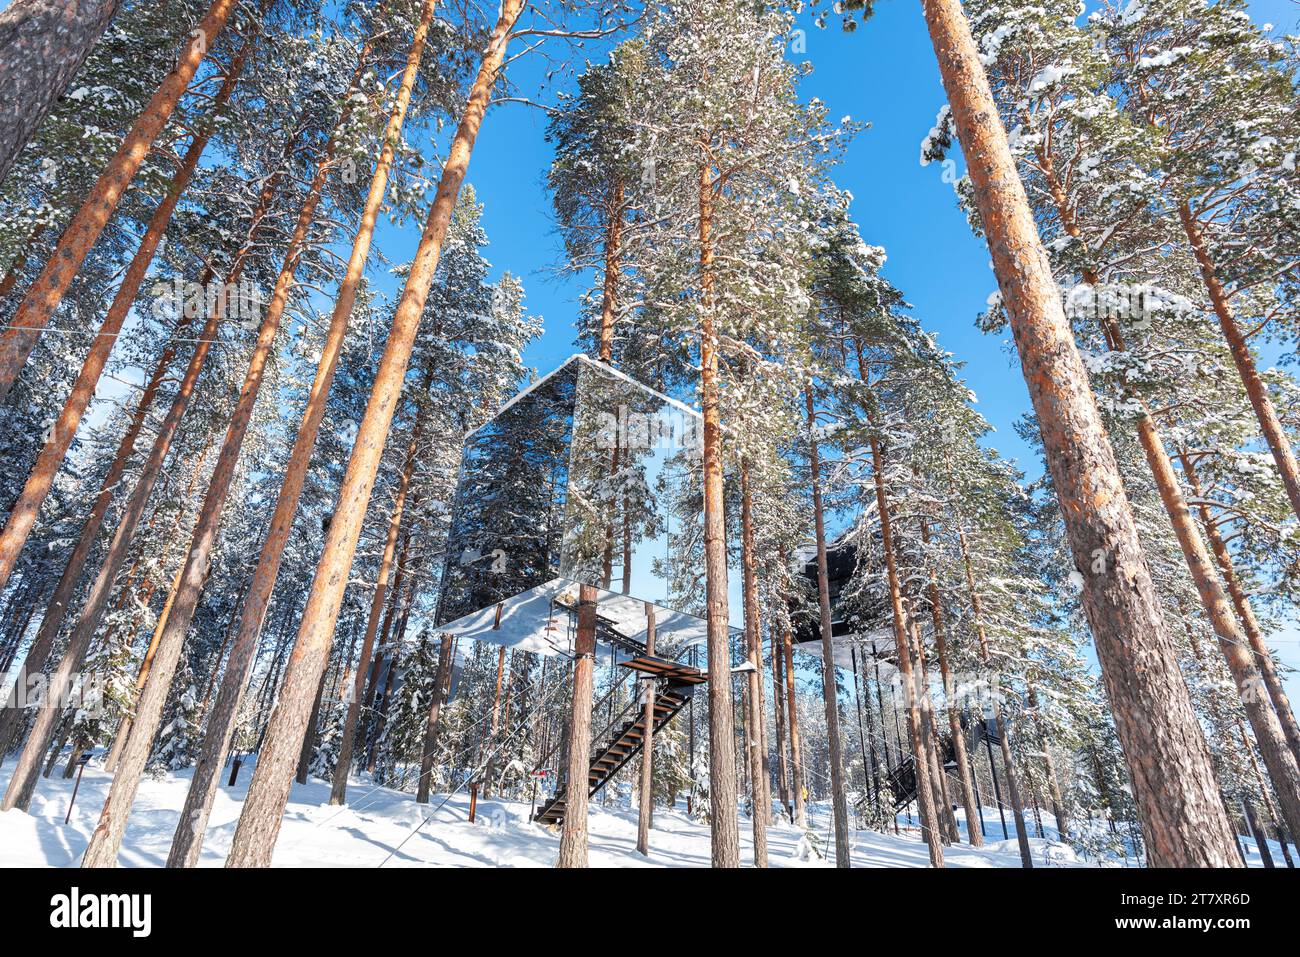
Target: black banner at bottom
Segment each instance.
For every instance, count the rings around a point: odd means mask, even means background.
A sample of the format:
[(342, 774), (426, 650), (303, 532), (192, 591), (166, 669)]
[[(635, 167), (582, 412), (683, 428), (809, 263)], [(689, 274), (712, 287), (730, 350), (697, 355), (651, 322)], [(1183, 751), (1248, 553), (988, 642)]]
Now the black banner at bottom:
[[(797, 934), (803, 938), (880, 930), (888, 935), (950, 933), (973, 944), (981, 933), (1044, 931), (1075, 939), (1196, 934), (1230, 947), (1232, 936), (1259, 931), (1283, 933), (1293, 925), (1297, 885), (1292, 871), (1054, 870), (835, 870), (822, 867), (731, 872), (628, 868), (610, 872), (465, 869), (299, 870), (0, 870), (10, 940), (38, 937), (102, 937), (130, 949), (210, 939), (209, 947), (244, 946), (267, 931), (329, 946), (443, 942), (464, 931), (488, 934), (495, 949), (512, 937), (527, 945), (580, 921), (592, 931), (608, 924), (623, 940), (636, 940), (638, 926), (666, 921), (701, 937)], [(970, 919), (943, 930), (954, 907)]]

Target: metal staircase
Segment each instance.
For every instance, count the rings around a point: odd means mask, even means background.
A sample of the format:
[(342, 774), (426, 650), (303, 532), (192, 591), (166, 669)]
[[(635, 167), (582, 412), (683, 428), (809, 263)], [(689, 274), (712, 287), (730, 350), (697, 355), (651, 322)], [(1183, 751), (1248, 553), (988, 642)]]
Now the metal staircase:
[[(902, 759), (886, 770), (885, 779), (894, 800), (894, 810), (901, 809), (916, 798), (916, 772), (914, 758), (909, 754), (904, 754)], [(984, 742), (1000, 743), (996, 723), (991, 719), (977, 719), (973, 723), (963, 713), (961, 723), (964, 732), (963, 736), (968, 756), (973, 758), (976, 748)], [(955, 772), (957, 765), (952, 734), (940, 732), (938, 736), (942, 751), (941, 756), (944, 772)]]
[[(635, 694), (627, 706), (598, 733), (594, 734), (587, 781), (589, 797), (599, 792), (628, 761), (641, 752), (647, 723), (644, 694)], [(688, 703), (697, 685), (707, 681), (707, 677), (698, 669), (669, 660), (642, 654), (618, 665), (655, 681), (653, 724), (656, 733), (671, 721)], [(562, 784), (534, 816), (536, 822), (559, 825), (564, 819), (567, 802), (567, 784)], [(603, 702), (617, 690), (617, 686), (593, 707), (593, 713), (598, 713)]]

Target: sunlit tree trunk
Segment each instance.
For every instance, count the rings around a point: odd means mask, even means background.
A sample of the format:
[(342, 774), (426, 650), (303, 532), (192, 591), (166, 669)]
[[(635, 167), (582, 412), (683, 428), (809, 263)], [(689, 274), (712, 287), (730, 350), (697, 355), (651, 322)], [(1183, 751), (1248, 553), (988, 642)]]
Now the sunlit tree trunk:
[(715, 189), (710, 167), (702, 156), (699, 169), (698, 208), (700, 290), (700, 370), (703, 435), (704, 540), (707, 648), (709, 677), (709, 728), (711, 855), (713, 867), (739, 867), (739, 849), (733, 696), (731, 682), (722, 435), (719, 398), (719, 346), (715, 324), (713, 294)]
[(398, 540), (415, 465), (419, 437), (417, 433), (410, 443), (399, 478), (379, 566), (364, 638), (358, 658), (353, 686), (349, 692), (347, 709), (341, 732), (340, 749), (335, 769), (330, 798), (330, 804), (345, 804), (347, 783), (368, 676), (372, 670), (375, 641), (389, 593), (389, 582), (395, 562)]
[(0, 115), (0, 183), (4, 179), (12, 164), (79, 70), (121, 5), (121, 0), (13, 0), (0, 14), (0, 101), (9, 105)]
[(914, 758), (918, 811), (927, 845), (931, 867), (944, 867), (942, 843), (933, 795), (929, 762), (925, 760), (926, 751), (908, 631), (908, 622), (904, 608), (896, 561), (892, 525), (884, 482), (882, 454), (879, 439), (873, 435), (870, 444), (873, 467), (875, 491), (882, 535), (882, 551), (885, 559), (897, 664), (906, 702), (908, 732)]
[(621, 240), (626, 203), (624, 184), (619, 179), (612, 189), (609, 203), (604, 252), (605, 259), (599, 334), (598, 354), (601, 361), (608, 363), (612, 362), (614, 331), (618, 298), (618, 283), (621, 271)]
[(377, 218), (385, 197), (389, 178), (436, 2), (426, 0), (390, 117), (344, 276), (337, 291), (336, 301), (304, 412), (277, 496), (276, 505), (250, 586), (240, 611), (240, 624), (216, 703), (206, 731), (169, 857), (169, 866), (193, 866), (201, 852), (202, 834), (219, 781), (219, 772), (229, 748), (262, 627), (314, 451), (341, 350), (367, 260)]
[(960, 838), (951, 803), (947, 793), (946, 779), (940, 754), (938, 731), (935, 722), (933, 701), (930, 694), (925, 652), (924, 639), (914, 604), (908, 596), (905, 601), (911, 635), (911, 645), (914, 657), (913, 670), (916, 677), (916, 693), (921, 718), (922, 738), (924, 745), (924, 755), (930, 769), (930, 781), (941, 835), (946, 844), (958, 843)]
[(1033, 405), (1076, 565), (1084, 583), (1082, 599), (1093, 636), (1143, 826), (1150, 864), (1161, 866), (1237, 866), (1233, 836), (1219, 800), (1208, 749), (1177, 662), (1118, 469), (1093, 396), (987, 80), (959, 0), (921, 0), (990, 251)]
[(1028, 692), (1028, 704), (1034, 713), (1033, 722), (1044, 761), (1050, 798), (1059, 836), (1064, 839), (1069, 837), (1070, 827), (1061, 791), (1054, 760), (1051, 754), (1050, 743), (1043, 729), (1043, 723), (1039, 714), (1039, 701), (1036, 693), (1031, 685)]
[(1260, 426), (1261, 432), (1271, 452), (1293, 511), (1300, 519), (1300, 465), (1265, 384), (1260, 376), (1248, 342), (1238, 323), (1222, 281), (1218, 277), (1215, 263), (1206, 243), (1202, 230), (1187, 202), (1183, 200), (1178, 209), (1180, 222), (1190, 245), (1221, 330)]
[(752, 492), (748, 461), (741, 461), (740, 468), (742, 511), (742, 584), (747, 654), (752, 670), (746, 675), (748, 688), (749, 725), (748, 740), (755, 836), (755, 866), (767, 867), (767, 829), (771, 824), (770, 773), (765, 722), (765, 706), (762, 678), (762, 624), (758, 596)]
[(483, 773), (481, 793), (484, 798), (490, 797), (491, 792), (493, 760), (497, 744), (497, 740), (501, 725), (502, 695), (506, 674), (506, 647), (503, 643), (499, 648), (493, 707), (486, 742), (487, 753), (485, 757), (486, 762)]
[[(76, 543), (65, 564), (60, 578), (45, 608), (37, 634), (19, 671), (19, 685), (24, 684), (27, 676), (43, 671), (49, 654), (64, 622), (67, 611), (122, 477), (140, 432), (175, 358), (179, 341), (193, 321), (183, 314), (174, 327), (171, 339), (160, 355), (137, 403)], [(0, 758), (7, 752), (17, 730), (18, 708), (0, 708)], [(214, 274), (209, 265), (200, 275), (199, 285), (205, 287)]]
[(16, 765), (0, 809), (27, 808), (35, 788), (40, 759), (54, 732), (61, 710), (60, 703), (70, 687), (73, 674), (81, 665), (109, 601), (113, 583), (125, 560), (127, 552), (180, 420), (186, 410), (200, 371), (217, 333), (220, 320), (215, 309), (204, 327), (188, 368), (122, 515), (99, 572), (86, 598), (82, 613), (59, 663), (50, 677), (46, 698), (38, 712), (32, 731)]
[(782, 629), (781, 650), (783, 658), (789, 727), (789, 737), (791, 760), (791, 782), (796, 826), (804, 830), (807, 826), (806, 801), (802, 762), (794, 668), (791, 629), (788, 620)]
[(1300, 730), (1290, 703), (1250, 601), (1235, 570), (1227, 544), (1214, 521), (1207, 503), (1191, 456), (1183, 452), (1179, 457), (1192, 495), (1197, 502), (1198, 513), (1221, 577), (1227, 588), (1237, 615), (1243, 627), (1264, 683), (1277, 714), (1293, 756), (1300, 762)]
[(834, 652), (825, 530), (821, 488), (819, 451), (816, 436), (816, 419), (812, 391), (806, 391), (805, 396), (808, 433), (808, 452), (816, 543), (821, 647), (823, 662), (823, 695), (827, 731), (836, 850), (836, 868), (847, 868), (851, 866), (848, 813), (843, 769), (842, 742), (839, 728), (838, 697)]
[(584, 868), (588, 866), (588, 777), (590, 765), (592, 704), (596, 622), (596, 591), (591, 585), (580, 585), (574, 655), (573, 697), (568, 728), (567, 771), (565, 789), (565, 807), (557, 866), (563, 868)]
[(191, 538), (190, 546), (150, 675), (138, 700), (134, 717), (135, 733), (128, 739), (101, 814), (82, 861), (82, 867), (114, 867), (128, 817), (171, 686), (184, 641), (206, 583), (222, 517), (254, 409), (296, 274), (334, 156), (333, 138), (320, 158), (301, 210), (255, 342), (241, 389)]
[(5, 586), (73, 440), (84, 413), (89, 406), (122, 326), (133, 305), (179, 201), (190, 181), (209, 140), (214, 122), (232, 94), (246, 58), (254, 42), (251, 35), (243, 44), (229, 67), (224, 81), (213, 102), (210, 115), (201, 132), (196, 134), (172, 179), (167, 194), (156, 208), (88, 354), (10, 513), (0, 537), (0, 591)]

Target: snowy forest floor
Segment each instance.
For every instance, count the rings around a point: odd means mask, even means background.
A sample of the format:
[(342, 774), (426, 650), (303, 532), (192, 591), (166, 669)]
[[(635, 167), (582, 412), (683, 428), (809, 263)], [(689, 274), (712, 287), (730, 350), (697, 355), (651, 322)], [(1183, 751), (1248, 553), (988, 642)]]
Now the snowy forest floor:
[[(273, 862), (279, 866), (339, 867), (416, 866), (481, 867), (543, 867), (553, 865), (558, 853), (559, 833), (530, 823), (528, 803), (480, 799), (475, 824), (468, 823), (468, 794), (434, 795), (427, 806), (417, 805), (410, 794), (355, 781), (350, 785), (348, 807), (328, 806), (329, 784), (314, 780), (293, 787)], [(79, 864), (112, 778), (92, 764), (85, 769), (69, 824), (63, 824), (75, 782), (61, 778), (61, 767), (40, 783), (30, 814), (15, 810), (0, 814), (0, 866), (65, 867)], [(677, 810), (656, 808), (648, 859), (636, 854), (637, 810), (613, 798), (605, 808), (594, 799), (590, 819), (590, 864), (594, 867), (708, 867), (710, 858), (709, 827)], [(164, 863), (190, 777), (187, 771), (142, 780), (119, 860), (123, 866), (157, 867)], [(799, 829), (780, 821), (768, 831), (771, 867), (833, 866), (834, 845), (827, 806), (810, 807), (810, 827), (827, 859), (819, 858)], [(857, 830), (852, 836), (853, 867), (925, 867), (929, 861), (918, 830), (904, 828), (899, 835)], [(211, 817), (201, 865), (220, 866), (225, 858), (253, 770), (246, 764), (234, 789), (221, 786)], [(1002, 833), (995, 813), (985, 821), (990, 841), (980, 850), (964, 845), (945, 849), (945, 862), (951, 867), (1019, 867), (1014, 830), (1010, 841), (991, 840)], [(1030, 838), (1037, 866), (1094, 866), (1061, 842)], [(742, 815), (740, 831), (742, 865), (752, 863), (752, 828)], [(0, 770), (0, 787), (6, 786), (13, 760)], [(1250, 864), (1261, 865), (1248, 843)]]

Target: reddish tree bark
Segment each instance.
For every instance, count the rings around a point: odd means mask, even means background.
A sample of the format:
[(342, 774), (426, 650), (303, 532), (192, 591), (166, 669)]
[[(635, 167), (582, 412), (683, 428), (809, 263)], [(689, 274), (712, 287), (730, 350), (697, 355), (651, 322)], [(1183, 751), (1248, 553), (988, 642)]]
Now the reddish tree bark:
[(1236, 573), (1227, 544), (1214, 521), (1204, 497), (1198, 474), (1191, 456), (1184, 452), (1179, 457), (1193, 498), (1198, 501), (1198, 514), (1219, 571), (1247, 637), (1256, 662), (1292, 752), (1296, 759), (1300, 762), (1300, 731), (1288, 697), (1279, 676), (1270, 650), (1264, 640), (1261, 626), (1254, 613), (1252, 605)]
[(1300, 519), (1300, 466), (1265, 384), (1260, 376), (1247, 340), (1239, 325), (1207, 245), (1200, 225), (1193, 214), (1187, 201), (1183, 201), (1178, 208), (1179, 219), (1192, 250), (1221, 330), (1260, 426), (1262, 435), (1271, 452), (1293, 511)]
[(789, 769), (786, 751), (784, 678), (783, 659), (774, 624), (769, 626), (771, 637), (773, 704), (775, 747), (777, 758), (778, 786), (778, 797), (789, 816), (792, 812), (792, 807), (789, 780)]
[(1208, 750), (1180, 672), (1113, 453), (1105, 432), (995, 103), (959, 0), (923, 0), (922, 4), (1002, 294), (1042, 436), (1047, 461), (1060, 502), (1078, 574), (1083, 578), (1083, 603), (1094, 638), (1143, 827), (1150, 863), (1159, 866), (1235, 866), (1239, 863), (1232, 834), (1220, 803)]
[[(55, 589), (46, 605), (37, 634), (19, 671), (17, 687), (24, 686), (28, 676), (44, 671), (49, 654), (60, 631), (83, 570), (100, 531), (142, 427), (176, 354), (179, 337), (186, 331), (192, 320), (183, 315), (173, 330), (173, 336), (161, 354), (141, 395), (73, 549), (68, 558)], [(20, 725), (21, 710), (10, 706), (0, 708), (0, 759), (6, 754)], [(212, 276), (211, 267), (206, 267), (200, 278), (200, 284), (205, 286)]]
[(873, 435), (870, 442), (877, 506), (881, 524), (882, 542), (891, 606), (897, 665), (906, 703), (908, 732), (912, 748), (919, 816), (927, 845), (931, 867), (944, 867), (942, 843), (933, 795), (929, 762), (925, 758), (926, 751), (908, 633), (908, 622), (903, 603), (895, 555), (892, 525), (883, 474), (883, 457), (878, 438)]
[(0, 101), (10, 106), (0, 114), (0, 183), (4, 179), (12, 164), (79, 70), (121, 5), (121, 0), (13, 0), (0, 14)]
[(601, 313), (599, 332), (599, 358), (606, 363), (612, 362), (613, 340), (616, 317), (621, 250), (621, 238), (626, 205), (624, 185), (620, 179), (613, 187), (607, 213), (608, 218), (604, 251), (605, 258)]
[[(58, 666), (48, 683), (48, 694), (14, 772), (0, 809), (27, 808), (35, 788), (40, 757), (54, 733), (60, 711), (60, 700), (67, 692), (72, 674), (81, 664), (107, 607), (113, 584), (124, 563), (149, 497), (157, 480), (180, 423), (186, 412), (221, 322), (220, 311), (213, 309), (199, 335), (195, 350), (119, 520), (115, 533), (84, 603), (81, 615)], [(237, 282), (252, 250), (260, 226), (271, 206), (278, 176), (271, 176), (264, 183), (243, 246), (236, 254), (225, 281), (229, 285)], [(285, 151), (292, 147), (292, 137)]]
[[(373, 698), (379, 660), (373, 660), (374, 644), (389, 593), (389, 581), (394, 567), (398, 541), (411, 479), (414, 469), (419, 434), (410, 443), (398, 483), (393, 509), (390, 516), (366, 629), (358, 659), (353, 687), (349, 693), (348, 706), (342, 730), (339, 755), (336, 764), (330, 799), (330, 804), (343, 804), (346, 799), (346, 787), (361, 710), (362, 698), (366, 690), (367, 678), (374, 671), (370, 694)], [(384, 627), (384, 635), (386, 640), (400, 587), (394, 588)]]
[[(487, 760), (482, 777), (483, 785), (481, 791), (483, 798), (489, 798), (491, 793), (493, 759), (495, 752), (498, 733), (501, 725), (501, 714), (503, 683), (506, 673), (506, 646), (502, 644), (499, 648), (494, 700), (489, 728), (486, 738)], [(481, 757), (475, 763), (477, 767)]]
[[(153, 668), (138, 701), (134, 721), (136, 732), (128, 739), (106, 801), (82, 861), (82, 867), (115, 867), (118, 850), (157, 726), (161, 719), (183, 644), (206, 583), (222, 517), (257, 400), (292, 289), (295, 273), (308, 245), (308, 238), (336, 151), (337, 129), (347, 121), (347, 107), (319, 158), (292, 233), (247, 366), (245, 378), (223, 440), (195, 527), (179, 584), (161, 639)], [(347, 92), (354, 91), (367, 58), (364, 47)]]
[(795, 813), (795, 825), (801, 829), (807, 829), (806, 800), (802, 762), (794, 671), (791, 628), (787, 619), (782, 631), (782, 652), (785, 675), (785, 692), (787, 696), (787, 707), (791, 761), (791, 783)]
[(816, 419), (812, 391), (806, 391), (805, 396), (808, 431), (808, 450), (816, 545), (821, 648), (823, 661), (823, 696), (827, 729), (836, 851), (836, 868), (847, 868), (851, 866), (848, 813), (843, 770), (842, 745), (839, 727), (838, 694), (835, 665), (824, 518), (820, 482), (820, 463), (816, 429)]
[(568, 732), (567, 772), (565, 786), (565, 806), (557, 868), (584, 868), (588, 866), (588, 777), (590, 766), (592, 703), (596, 623), (596, 589), (586, 584), (579, 586), (579, 594), (573, 668), (573, 693)]
[(702, 158), (699, 170), (698, 201), (699, 258), (701, 303), (700, 357), (703, 446), (704, 552), (706, 571), (706, 621), (709, 680), (709, 739), (712, 866), (722, 868), (739, 867), (733, 696), (730, 661), (722, 435), (719, 396), (719, 346), (713, 313), (714, 261), (713, 229), (715, 186), (709, 165)]
[(748, 745), (754, 832), (754, 858), (756, 867), (768, 866), (767, 829), (771, 823), (770, 773), (764, 716), (765, 706), (762, 682), (761, 621), (757, 590), (753, 507), (748, 462), (742, 460), (740, 467), (742, 510), (742, 588), (747, 657), (752, 669), (746, 676), (748, 705), (746, 740)]
[(294, 273), (303, 252), (333, 153), (332, 141), (321, 160), (302, 208), (267, 310), (262, 320), (240, 393), (222, 444), (191, 539), (190, 546), (167, 621), (163, 629), (153, 667), (137, 703), (134, 734), (127, 741), (99, 820), (82, 861), (82, 867), (114, 867), (130, 810), (167, 697), (183, 645), (207, 579), (225, 505), (234, 479), (236, 468), (291, 289)]

